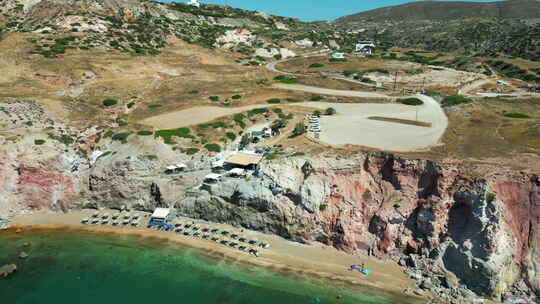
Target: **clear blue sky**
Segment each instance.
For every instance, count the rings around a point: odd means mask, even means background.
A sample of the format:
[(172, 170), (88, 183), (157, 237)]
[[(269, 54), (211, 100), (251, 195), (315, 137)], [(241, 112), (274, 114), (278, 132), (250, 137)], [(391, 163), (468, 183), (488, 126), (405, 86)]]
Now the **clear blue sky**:
[[(352, 14), (363, 11), (381, 7), (406, 3), (413, 1), (399, 0), (198, 0), (203, 3), (224, 4), (235, 7), (245, 9), (262, 11), (276, 15), (294, 17), (305, 21), (328, 20), (333, 20), (339, 17)], [(492, 2), (495, 0), (476, 0), (473, 2)], [(188, 2), (184, 0), (177, 0), (174, 2)], [(168, 2), (171, 0), (162, 0)]]

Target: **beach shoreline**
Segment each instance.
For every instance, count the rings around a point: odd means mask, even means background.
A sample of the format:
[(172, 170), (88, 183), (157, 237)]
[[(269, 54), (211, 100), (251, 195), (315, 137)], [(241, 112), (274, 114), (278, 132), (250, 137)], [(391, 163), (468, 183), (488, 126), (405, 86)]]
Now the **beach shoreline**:
[[(48, 213), (41, 212), (23, 215), (14, 218), (5, 232), (10, 233), (22, 233), (42, 230), (72, 232), (84, 232), (125, 236), (183, 246), (193, 249), (208, 257), (223, 259), (248, 266), (262, 267), (276, 272), (303, 278), (316, 279), (332, 284), (343, 285), (349, 289), (367, 292), (372, 294), (406, 299), (407, 303), (421, 302), (426, 300), (411, 293), (404, 293), (404, 290), (413, 291), (416, 287), (414, 281), (406, 276), (398, 265), (391, 261), (382, 261), (364, 256), (347, 254), (330, 247), (300, 244), (289, 241), (273, 235), (268, 235), (242, 229), (243, 234), (270, 244), (270, 249), (260, 249), (261, 256), (259, 257), (206, 240), (177, 234), (173, 232), (156, 231), (145, 227), (122, 227), (87, 225), (80, 224), (81, 218), (90, 217), (95, 210), (84, 210), (77, 212), (71, 212), (66, 214)], [(367, 276), (349, 270), (350, 265), (364, 263), (375, 272)], [(204, 224), (234, 231), (240, 229), (225, 224), (209, 223)], [(199, 221), (185, 218), (185, 221)]]

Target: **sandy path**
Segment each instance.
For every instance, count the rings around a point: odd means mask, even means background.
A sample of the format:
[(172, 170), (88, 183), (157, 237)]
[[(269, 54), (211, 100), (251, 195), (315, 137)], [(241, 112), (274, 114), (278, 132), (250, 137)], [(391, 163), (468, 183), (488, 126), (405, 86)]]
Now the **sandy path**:
[(369, 92), (356, 91), (342, 90), (329, 89), (309, 86), (304, 85), (292, 84), (288, 84), (278, 83), (273, 85), (274, 88), (289, 90), (294, 90), (307, 92), (317, 94), (339, 96), (369, 98), (396, 99), (396, 97), (389, 96), (381, 94)]
[[(90, 217), (94, 210), (84, 210), (65, 214), (46, 213), (42, 212), (18, 216), (12, 222), (12, 227), (27, 229), (45, 229), (80, 230), (145, 237), (173, 242), (203, 250), (207, 253), (221, 258), (225, 258), (235, 261), (291, 272), (305, 277), (328, 279), (333, 281), (374, 288), (398, 294), (407, 287), (414, 287), (414, 282), (406, 276), (396, 263), (383, 261), (361, 255), (350, 255), (330, 247), (319, 244), (307, 245), (291, 242), (276, 236), (245, 230), (241, 231), (237, 228), (228, 225), (204, 222), (195, 220), (200, 227), (209, 226), (237, 233), (248, 238), (266, 242), (272, 245), (269, 249), (259, 249), (262, 255), (258, 258), (231, 248), (209, 241), (168, 232), (161, 232), (144, 228), (81, 225), (80, 220), (85, 217)], [(375, 272), (368, 277), (348, 271), (350, 265), (364, 263)], [(192, 219), (181, 218), (180, 222), (191, 222)], [(110, 215), (117, 211), (109, 211)], [(142, 217), (145, 213), (139, 213)]]
[[(448, 125), (448, 120), (444, 112), (436, 101), (430, 97), (422, 95), (417, 95), (425, 104), (417, 107), (398, 104), (345, 104), (318, 102), (300, 103), (300, 105), (325, 109), (329, 107), (335, 108), (338, 113), (333, 116), (323, 116), (320, 120), (321, 127), (320, 140), (329, 144), (336, 145), (352, 144), (399, 152), (422, 150), (438, 144)], [(367, 119), (372, 116), (378, 116), (412, 120), (416, 120), (417, 111), (418, 109), (418, 120), (431, 123), (432, 127), (428, 128), (410, 125), (391, 123)]]
[(269, 107), (266, 105), (249, 105), (249, 106), (230, 108), (211, 106), (207, 106), (195, 107), (174, 112), (153, 116), (142, 120), (140, 123), (161, 129), (168, 129), (184, 127), (209, 122), (221, 117), (243, 112), (256, 108)]

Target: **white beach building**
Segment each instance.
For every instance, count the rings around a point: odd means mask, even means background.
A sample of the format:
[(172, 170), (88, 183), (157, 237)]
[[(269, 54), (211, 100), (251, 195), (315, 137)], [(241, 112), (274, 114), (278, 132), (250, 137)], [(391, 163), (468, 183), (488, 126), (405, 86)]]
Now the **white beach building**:
[(156, 208), (153, 213), (151, 217), (151, 220), (154, 221), (162, 222), (166, 220), (170, 213), (170, 209), (168, 208)]
[(376, 47), (376, 46), (373, 41), (358, 41), (355, 48), (355, 51), (361, 53), (368, 55), (371, 55), (372, 53), (372, 49)]

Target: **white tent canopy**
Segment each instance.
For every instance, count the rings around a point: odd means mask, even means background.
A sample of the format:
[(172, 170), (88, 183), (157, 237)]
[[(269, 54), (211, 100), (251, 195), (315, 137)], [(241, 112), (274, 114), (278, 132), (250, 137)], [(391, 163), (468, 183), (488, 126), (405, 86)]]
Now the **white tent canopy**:
[(228, 172), (230, 176), (231, 175), (238, 176), (243, 176), (245, 174), (245, 170), (241, 168), (235, 168), (233, 169)]
[(156, 208), (153, 213), (151, 218), (153, 219), (160, 220), (164, 220), (168, 217), (170, 213), (170, 209), (168, 208)]
[(205, 176), (204, 180), (207, 181), (218, 181), (221, 177), (221, 175), (219, 174), (211, 173), (206, 176)]

